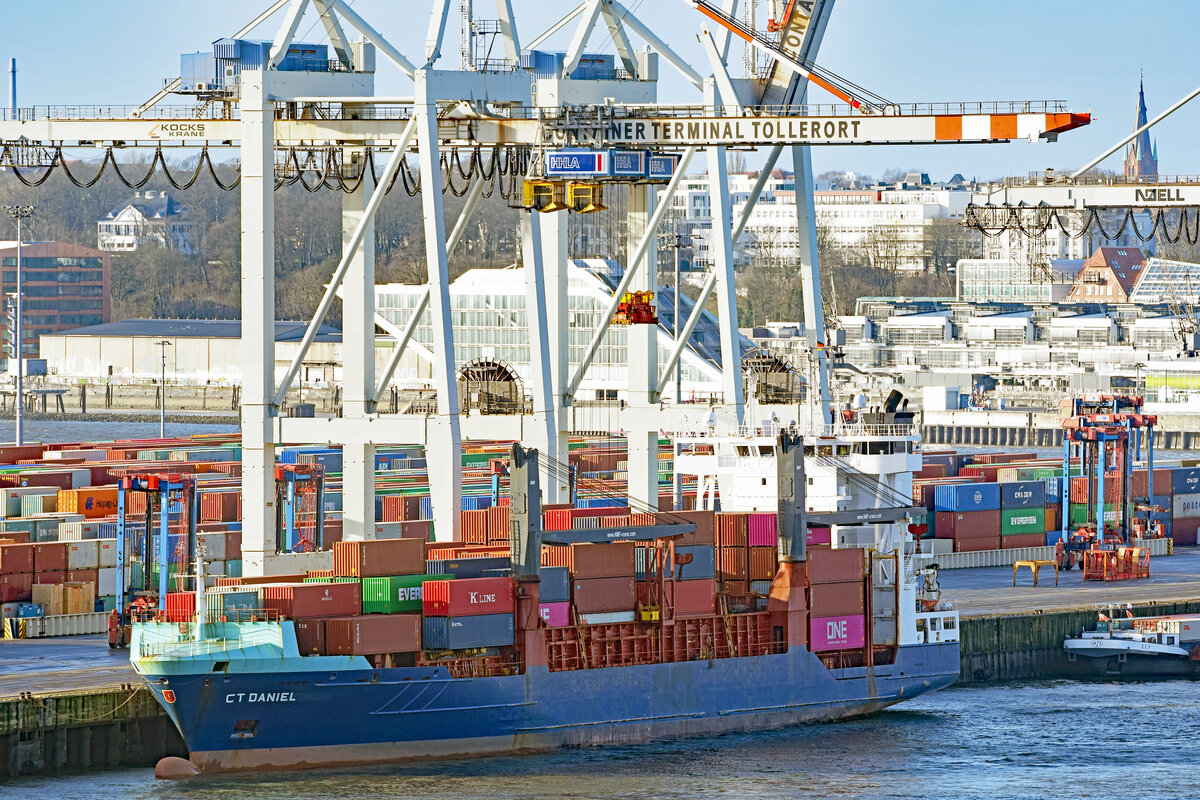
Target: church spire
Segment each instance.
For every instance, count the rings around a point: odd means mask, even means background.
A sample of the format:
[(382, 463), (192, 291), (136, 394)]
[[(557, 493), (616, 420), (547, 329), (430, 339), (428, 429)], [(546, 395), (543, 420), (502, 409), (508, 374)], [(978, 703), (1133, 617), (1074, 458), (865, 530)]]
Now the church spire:
[[(1154, 177), (1158, 176), (1158, 162), (1156, 144), (1152, 142), (1148, 131), (1143, 131), (1127, 146), (1124, 167), (1125, 178)], [(1144, 76), (1139, 73), (1139, 89), (1135, 130), (1147, 125), (1148, 117), (1144, 93)]]

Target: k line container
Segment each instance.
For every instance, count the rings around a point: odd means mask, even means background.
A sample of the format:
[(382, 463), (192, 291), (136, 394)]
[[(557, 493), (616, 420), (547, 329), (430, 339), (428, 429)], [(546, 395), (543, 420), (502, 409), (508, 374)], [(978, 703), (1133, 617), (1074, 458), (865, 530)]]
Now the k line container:
[(387, 615), (355, 616), (325, 619), (324, 643), (326, 655), (372, 655), (396, 652), (414, 652), (421, 649), (422, 618), (417, 614), (391, 614)]
[(422, 613), (427, 616), (449, 616), (458, 617), (512, 613), (514, 609), (514, 582), (512, 578), (479, 578), (469, 579), (428, 581), (423, 585)]
[(424, 650), (455, 650), (512, 645), (515, 638), (515, 623), (513, 614), (499, 614), (457, 618), (453, 617), (423, 617), (422, 644)]

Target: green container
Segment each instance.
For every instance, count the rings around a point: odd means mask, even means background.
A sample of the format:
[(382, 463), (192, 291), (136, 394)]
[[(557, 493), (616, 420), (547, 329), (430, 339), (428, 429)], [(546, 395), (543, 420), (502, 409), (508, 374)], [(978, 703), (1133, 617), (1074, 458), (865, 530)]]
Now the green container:
[(242, 559), (229, 559), (225, 561), (224, 572), (226, 577), (242, 577)]
[(1045, 508), (1031, 508), (1029, 509), (1013, 509), (1001, 510), (1001, 536), (1041, 533), (1045, 533)]
[(362, 609), (364, 614), (373, 613), (391, 613), (420, 612), (422, 608), (422, 586), (425, 581), (453, 579), (453, 575), (441, 574), (439, 575), (413, 575), (367, 578), (362, 579)]
[(1041, 467), (1034, 470), (1035, 479), (1040, 479), (1060, 477), (1063, 474), (1061, 468), (1051, 467)]
[[(1095, 506), (1072, 503), (1070, 507), (1070, 522), (1073, 527), (1094, 523), (1095, 519)], [(1115, 522), (1117, 513), (1115, 504), (1110, 503), (1106, 503), (1104, 509), (1105, 522)]]

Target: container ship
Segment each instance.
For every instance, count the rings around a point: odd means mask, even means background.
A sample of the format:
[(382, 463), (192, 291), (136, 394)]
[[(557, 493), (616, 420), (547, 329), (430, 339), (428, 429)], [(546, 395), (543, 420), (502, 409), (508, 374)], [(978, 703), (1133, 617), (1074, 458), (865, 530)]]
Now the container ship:
[[(759, 730), (866, 714), (953, 683), (959, 672), (958, 613), (937, 595), (936, 574), (912, 560), (912, 472), (921, 468), (919, 439), (908, 415), (864, 414), (803, 437), (773, 426), (679, 437), (674, 467), (697, 481), (699, 511), (641, 512), (625, 507), (540, 506), (538, 453), (512, 448), (508, 504), (463, 512), (467, 542), (441, 543), (410, 537), (333, 542), (329, 570), (262, 578), (218, 577), (167, 597), (166, 612), (132, 624), (131, 661), (182, 734), (196, 768), (205, 772), (258, 768), (294, 768), (650, 741), (671, 737)], [(194, 573), (208, 572), (198, 552)]]

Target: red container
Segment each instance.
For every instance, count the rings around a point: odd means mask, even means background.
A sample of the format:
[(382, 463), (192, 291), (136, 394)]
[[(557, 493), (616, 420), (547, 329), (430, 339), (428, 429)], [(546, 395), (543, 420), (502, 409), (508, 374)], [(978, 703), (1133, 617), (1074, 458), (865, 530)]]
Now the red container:
[(855, 581), (814, 584), (809, 587), (809, 609), (814, 617), (862, 614), (865, 614), (865, 584), (861, 578)]
[(0, 546), (0, 574), (25, 574), (34, 572), (34, 552), (37, 545), (33, 544), (5, 544)]
[(1172, 521), (1171, 530), (1171, 537), (1174, 544), (1183, 545), (1195, 545), (1198, 541), (1198, 531), (1200, 531), (1200, 518), (1195, 519), (1177, 519)]
[(432, 534), (432, 521), (426, 520), (411, 520), (401, 522), (401, 537), (411, 539), (417, 539), (423, 542), (428, 542)]
[(489, 509), (475, 510), (464, 509), (460, 513), (460, 524), (462, 541), (466, 543), (479, 544), (486, 544), (489, 540)]
[[(31, 536), (30, 532), (24, 531), (10, 531), (8, 532), (0, 532), (0, 542), (8, 543), (25, 544), (30, 543)], [(0, 568), (1, 573), (3, 568)]]
[(316, 618), (296, 620), (294, 626), (298, 649), (301, 655), (325, 655), (325, 619)]
[(33, 575), (28, 573), (20, 574), (0, 574), (0, 602), (25, 602), (32, 600)]
[(943, 478), (947, 476), (947, 465), (942, 463), (927, 463), (922, 466), (921, 470), (914, 474), (914, 478), (926, 479), (931, 478)]
[(806, 553), (808, 583), (812, 584), (854, 581), (861, 581), (866, 573), (865, 551), (859, 548), (841, 549), (813, 548)]
[[(1085, 503), (1089, 502), (1088, 494), (1089, 484), (1087, 477), (1071, 477), (1070, 482), (1070, 499), (1072, 503)], [(1105, 477), (1104, 493), (1106, 502), (1118, 502), (1121, 493), (1120, 482), (1115, 473), (1108, 473)], [(1144, 470), (1142, 474), (1144, 483)]]
[(169, 622), (188, 622), (193, 620), (195, 616), (195, 592), (168, 592), (165, 599), (165, 614)]
[(333, 546), (335, 574), (340, 577), (380, 577), (421, 574), (425, 571), (425, 546), (419, 539), (398, 539), (363, 541), (338, 541)]
[(34, 546), (33, 566), (35, 572), (56, 571), (67, 571), (68, 543), (64, 542), (56, 542), (54, 543), (39, 543)]
[(721, 585), (723, 593), (731, 596), (744, 597), (750, 594), (748, 581), (742, 580), (722, 580)]
[(568, 548), (570, 561), (568, 566), (573, 577), (582, 579), (632, 577), (635, 573), (636, 546), (634, 542), (613, 542), (593, 544), (573, 544)]
[(294, 619), (304, 618), (355, 615), (361, 613), (361, 583), (308, 583), (306, 584), (266, 585), (261, 588), (262, 603), (265, 608), (279, 612), (283, 616)]
[(508, 613), (514, 612), (514, 581), (509, 577), (426, 581), (422, 587), (422, 611), (427, 616), (473, 616)]
[(993, 536), (995, 537), (961, 539), (957, 538), (954, 541), (954, 552), (970, 552), (1001, 549), (1001, 536)]
[(1000, 510), (987, 510), (985, 511), (959, 512), (938, 512), (935, 521), (935, 534), (936, 538), (965, 539), (998, 539), (1001, 533)]
[(776, 546), (753, 546), (749, 548), (748, 571), (749, 581), (772, 580), (776, 574), (778, 550)]
[(98, 586), (98, 569), (84, 569), (82, 570), (68, 570), (66, 574), (66, 582), (73, 583), (91, 583)]
[(1164, 496), (1172, 494), (1172, 469), (1155, 469), (1153, 477), (1153, 491), (1147, 491), (1149, 482), (1146, 469), (1142, 469), (1135, 469), (1131, 476), (1131, 490), (1134, 497)]
[(413, 652), (421, 649), (422, 616), (418, 614), (392, 614), (384, 615), (375, 614), (359, 616), (326, 618), (324, 629), (324, 655), (370, 655), (399, 652)]
[(721, 546), (717, 550), (717, 573), (720, 578), (734, 580), (748, 580), (748, 547)]
[(46, 571), (33, 573), (33, 583), (36, 585), (53, 585), (67, 582), (67, 570), (59, 570), (57, 571)]
[(715, 544), (715, 515), (713, 511), (698, 510), (689, 511), (671, 512), (669, 521), (689, 522), (695, 524), (696, 530), (694, 534), (684, 536), (678, 543), (684, 546)]
[(241, 558), (242, 554), (242, 531), (230, 531), (225, 534), (225, 552), (227, 560), (233, 559), (235, 560)]
[(1001, 545), (1002, 549), (1037, 547), (1045, 546), (1046, 540), (1045, 532), (1042, 533), (1009, 535), (1001, 537)]
[(717, 513), (715, 517), (716, 523), (716, 543), (722, 547), (748, 547), (748, 515), (741, 513)]
[(831, 528), (827, 527), (811, 527), (807, 529), (806, 540), (806, 545), (831, 545)]
[(633, 577), (615, 577), (572, 581), (572, 599), (579, 613), (599, 613), (634, 610), (636, 604), (636, 585)]
[(711, 616), (716, 614), (716, 587), (714, 581), (710, 580), (673, 581), (667, 584), (673, 592), (674, 611), (676, 618), (687, 616)]
[(389, 522), (390, 521), (403, 521), (404, 517), (404, 501), (405, 497), (401, 495), (384, 495), (381, 499), (381, 513), (379, 521)]

